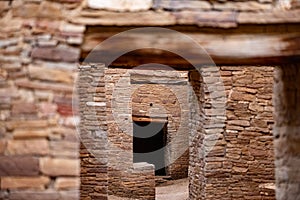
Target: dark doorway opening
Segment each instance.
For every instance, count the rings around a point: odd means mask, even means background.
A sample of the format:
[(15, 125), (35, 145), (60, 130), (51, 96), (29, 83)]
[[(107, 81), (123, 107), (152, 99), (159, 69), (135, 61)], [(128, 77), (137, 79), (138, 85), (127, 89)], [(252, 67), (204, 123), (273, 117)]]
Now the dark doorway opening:
[[(146, 162), (155, 165), (155, 175), (163, 176), (166, 175), (165, 162), (165, 151), (163, 147), (167, 146), (166, 145), (166, 140), (167, 128), (166, 123), (158, 122), (137, 121), (133, 121), (133, 152), (134, 154), (133, 159), (134, 163), (139, 162)], [(152, 154), (146, 154), (150, 152)]]

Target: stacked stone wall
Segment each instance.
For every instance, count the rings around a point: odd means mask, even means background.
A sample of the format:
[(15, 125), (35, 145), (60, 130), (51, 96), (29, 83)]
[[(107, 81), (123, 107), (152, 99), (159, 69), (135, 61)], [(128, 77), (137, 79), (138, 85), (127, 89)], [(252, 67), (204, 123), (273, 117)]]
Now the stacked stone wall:
[(76, 85), (78, 102), (79, 100), (80, 120), (79, 130), (80, 136), (80, 155), (81, 165), (80, 178), (81, 182), (80, 189), (80, 195), (81, 199), (102, 199), (104, 200), (108, 198), (108, 153), (107, 125), (105, 88), (104, 69), (104, 64), (87, 64), (79, 67), (79, 73)]
[(72, 109), (72, 102), (74, 83), (77, 67), (75, 63), (78, 61), (80, 53), (79, 45), (81, 44), (85, 27), (72, 24), (65, 21), (60, 13), (60, 6), (69, 6), (69, 2), (58, 4), (48, 1), (39, 2), (19, 1), (1, 1), (0, 40), (1, 55), (0, 60), (0, 140), (0, 199), (79, 199), (80, 171), (79, 146), (75, 121), (79, 121), (77, 109)]
[[(273, 123), (272, 89), (273, 81), (273, 67), (220, 67), (220, 72), (224, 85), (227, 97), (225, 126), (218, 127), (216, 122), (213, 127), (203, 124), (199, 124), (199, 120), (192, 120), (193, 126), (200, 127), (196, 137), (198, 148), (192, 145), (190, 153), (190, 169), (189, 177), (191, 182), (190, 189), (190, 197), (193, 199), (203, 198), (204, 199), (214, 199), (218, 198), (227, 199), (244, 199), (251, 198), (258, 199), (263, 198), (270, 199), (274, 199), (274, 157), (272, 129)], [(221, 134), (210, 152), (206, 155), (205, 150), (206, 144), (209, 140), (209, 134), (220, 132)], [(209, 102), (209, 96), (203, 97), (200, 93), (198, 98), (203, 101), (205, 116), (202, 120), (208, 120), (207, 115), (212, 106)], [(199, 78), (197, 74), (191, 77), (192, 83)], [(198, 92), (202, 84), (201, 83), (196, 86)], [(207, 87), (203, 86), (202, 90), (207, 92)], [(206, 78), (204, 73), (204, 83)]]
[(152, 120), (167, 120), (167, 137), (165, 153), (166, 175), (168, 175), (175, 179), (187, 177), (188, 173), (188, 162), (189, 158), (188, 149), (189, 125), (188, 90), (189, 90), (187, 72), (183, 71), (179, 72), (174, 71), (152, 70), (131, 70), (132, 100), (132, 115), (138, 120), (144, 117), (152, 118)]
[[(78, 199), (79, 179), (79, 143), (75, 126), (78, 114), (72, 107), (72, 98), (78, 60), (80, 56), (80, 50), (86, 25), (130, 25), (132, 18), (135, 25), (189, 25), (230, 27), (242, 23), (247, 23), (250, 12), (272, 12), (274, 1), (226, 1), (209, 3), (205, 1), (189, 1), (185, 5), (179, 1), (148, 1), (136, 9), (132, 3), (126, 11), (137, 11), (127, 15), (114, 11), (114, 5), (104, 9), (81, 0), (49, 1), (5, 0), (0, 2), (0, 46), (1, 50), (0, 63), (0, 161), (0, 198), (5, 199)], [(197, 135), (195, 141), (191, 141), (190, 156), (190, 197), (195, 198), (251, 198), (273, 198), (273, 190), (267, 185), (273, 182), (273, 162), (271, 130), (272, 120), (271, 90), (270, 85), (272, 81), (271, 69), (266, 67), (220, 67), (228, 97), (225, 127), (221, 127), (223, 136), (206, 159), (197, 159), (202, 150), (204, 137), (201, 133), (206, 125), (201, 120), (205, 113), (205, 97), (202, 93), (204, 86), (203, 82), (198, 83), (196, 78), (191, 84), (197, 92), (197, 98), (200, 102), (201, 113), (198, 117), (192, 111), (191, 130), (193, 136)], [(109, 163), (113, 166), (114, 161), (101, 164), (81, 145), (81, 190), (82, 198), (106, 198), (106, 174), (109, 170)], [(111, 124), (112, 116), (107, 114), (107, 127), (112, 136), (110, 140), (118, 144), (121, 139), (116, 139), (120, 132), (113, 130)], [(132, 163), (131, 154), (111, 151), (107, 154), (127, 157), (124, 167), (128, 168), (127, 162)], [(121, 143), (125, 150), (131, 150), (131, 137), (125, 134)], [(140, 16), (150, 17), (151, 21), (141, 20)], [(110, 22), (118, 13), (119, 21)], [(293, 8), (297, 8), (297, 1), (291, 1)], [(95, 102), (102, 102), (104, 96), (100, 96)], [(127, 118), (133, 114), (126, 111)], [(127, 172), (120, 177), (129, 176)], [(116, 173), (113, 177), (119, 179)], [(130, 174), (135, 170), (129, 169)], [(150, 176), (148, 171), (145, 176)], [(101, 182), (102, 187), (98, 187)]]
[(108, 133), (107, 131), (108, 141), (108, 172), (109, 184), (108, 191), (109, 195), (116, 196), (151, 200), (155, 199), (155, 190), (154, 165), (144, 164), (141, 167), (138, 162), (135, 168), (133, 161), (133, 133), (132, 114), (131, 93), (130, 74), (130, 70), (124, 69), (107, 68), (105, 71), (105, 84), (106, 92), (107, 112)]

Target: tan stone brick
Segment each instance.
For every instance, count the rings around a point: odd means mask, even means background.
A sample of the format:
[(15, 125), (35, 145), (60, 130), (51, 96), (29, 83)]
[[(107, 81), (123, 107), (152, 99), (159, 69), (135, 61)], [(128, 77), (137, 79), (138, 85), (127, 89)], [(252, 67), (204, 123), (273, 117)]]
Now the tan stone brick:
[(8, 130), (12, 130), (16, 128), (34, 128), (38, 127), (39, 128), (43, 128), (47, 127), (48, 123), (47, 120), (17, 120), (13, 121), (10, 121), (6, 123), (6, 126)]
[(250, 88), (246, 87), (236, 87), (235, 90), (242, 92), (251, 93), (252, 94), (256, 94), (257, 92), (257, 90), (255, 89)]
[(247, 127), (245, 126), (250, 126), (250, 122), (246, 120), (231, 120), (227, 122), (229, 125), (233, 125), (242, 126)]
[(38, 81), (21, 80), (17, 80), (16, 82), (15, 80), (16, 85), (23, 88), (28, 88), (40, 90), (50, 90), (54, 91), (65, 92), (72, 93), (74, 88), (73, 87), (72, 85), (68, 84), (58, 83), (54, 83)]
[[(31, 58), (36, 58), (40, 59), (58, 61), (72, 62), (76, 62), (78, 59), (80, 54), (80, 50), (77, 48), (72, 47), (64, 45), (60, 45), (56, 47), (37, 47), (33, 48), (31, 56), (33, 57)], [(68, 74), (61, 76), (60, 75), (58, 80), (60, 80), (61, 81), (63, 77), (68, 78), (67, 80), (71, 80)], [(36, 73), (35, 75), (40, 77), (44, 80), (46, 77), (42, 75), (42, 72), (38, 72), (38, 74)], [(50, 73), (55, 75), (60, 74), (57, 72), (53, 72), (53, 71)]]
[(61, 157), (76, 158), (78, 157), (79, 147), (78, 143), (77, 142), (59, 141), (50, 141), (50, 155), (56, 157)]
[(266, 120), (262, 119), (252, 119), (251, 122), (251, 126), (253, 127), (268, 128), (268, 124)]
[(232, 167), (233, 171), (238, 172), (239, 172), (243, 173), (248, 171), (248, 168), (244, 167), (234, 167), (236, 166)]
[(250, 102), (255, 100), (256, 96), (255, 98), (255, 95), (243, 93), (241, 92), (233, 91), (230, 96), (229, 98), (232, 100), (245, 101), (250, 101)]
[(37, 112), (37, 108), (35, 104), (33, 103), (19, 102), (21, 103), (17, 103), (13, 105), (12, 109), (12, 113), (13, 115), (24, 114), (35, 114)]
[(57, 178), (54, 185), (55, 189), (59, 190), (72, 189), (78, 189), (80, 185), (80, 179), (78, 178), (69, 178), (63, 177), (61, 178)]
[(34, 79), (44, 80), (58, 82), (70, 83), (74, 81), (73, 80), (72, 73), (71, 73), (68, 71), (61, 70), (55, 69), (50, 69), (45, 67), (35, 66), (30, 65), (29, 68), (28, 67), (30, 77)]
[(41, 189), (45, 189), (46, 185), (50, 183), (50, 178), (42, 176), (43, 177), (2, 177), (1, 180), (1, 189)]
[(41, 158), (40, 161), (40, 166), (41, 172), (47, 175), (54, 176), (78, 176), (80, 171), (80, 164), (79, 160), (75, 159), (71, 159), (53, 158)]
[(258, 103), (250, 103), (249, 106), (249, 110), (257, 112), (262, 112), (264, 109), (264, 107), (259, 105)]
[(47, 155), (49, 152), (49, 145), (47, 140), (45, 139), (34, 139), (30, 140), (14, 140), (8, 141), (6, 153), (10, 155)]
[(17, 139), (21, 139), (36, 138), (43, 138), (48, 137), (50, 133), (48, 129), (15, 129), (13, 133), (13, 137)]
[(87, 3), (89, 8), (96, 9), (104, 9), (118, 11), (135, 11), (146, 10), (150, 9), (152, 5), (152, 1), (150, 0), (120, 0), (102, 1), (92, 0), (88, 0)]
[(54, 2), (44, 2), (43, 0), (43, 2), (39, 4), (31, 3), (22, 4), (18, 3), (15, 3), (14, 8), (12, 9), (14, 17), (15, 16), (24, 17), (24, 18), (37, 17), (45, 17), (49, 19), (60, 18), (62, 17), (63, 13), (62, 5), (59, 4)]
[[(10, 200), (29, 200), (27, 199), (34, 200), (57, 200), (62, 199), (67, 200), (66, 198), (62, 198), (58, 191), (31, 191), (19, 190), (17, 191), (11, 191), (9, 197)], [(74, 197), (73, 199), (75, 199)], [(68, 200), (70, 200), (69, 198)]]

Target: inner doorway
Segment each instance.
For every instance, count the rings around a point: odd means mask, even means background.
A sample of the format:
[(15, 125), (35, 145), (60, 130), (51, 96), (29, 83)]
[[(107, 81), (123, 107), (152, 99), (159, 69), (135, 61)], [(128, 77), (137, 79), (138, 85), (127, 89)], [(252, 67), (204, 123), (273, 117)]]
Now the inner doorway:
[[(134, 152), (133, 161), (134, 163), (139, 162), (146, 162), (155, 165), (155, 175), (164, 176), (166, 175), (165, 160), (165, 150), (162, 148), (166, 146), (167, 126), (166, 122), (137, 121), (133, 121), (133, 154)], [(152, 154), (146, 154), (152, 152), (156, 152)]]

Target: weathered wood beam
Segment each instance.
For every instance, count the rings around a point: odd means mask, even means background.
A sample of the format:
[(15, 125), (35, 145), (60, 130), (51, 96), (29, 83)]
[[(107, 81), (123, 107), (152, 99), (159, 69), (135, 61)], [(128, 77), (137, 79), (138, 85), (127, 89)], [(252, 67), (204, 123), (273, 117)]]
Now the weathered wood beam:
[[(242, 33), (238, 34), (226, 33), (219, 34), (213, 33), (185, 32), (185, 34), (191, 38), (204, 49), (216, 64), (241, 65), (248, 65), (252, 64), (259, 65), (289, 63), (295, 62), (300, 60), (300, 30), (289, 33), (276, 32), (266, 33)], [(159, 35), (159, 33), (144, 32), (140, 34), (132, 34), (120, 39), (119, 43), (114, 43), (115, 49), (108, 45), (101, 49), (95, 49), (93, 54), (90, 58), (89, 62), (98, 61), (102, 58), (101, 62), (106, 62), (105, 58), (118, 54), (119, 49), (125, 49), (129, 46), (133, 49), (138, 49), (119, 58), (113, 63), (114, 65), (135, 66), (142, 64), (154, 62), (175, 66), (188, 66), (188, 63), (179, 56), (187, 57), (195, 64), (209, 64), (210, 60), (207, 60), (204, 52), (200, 52), (182, 39), (172, 35)], [(86, 36), (84, 45), (82, 46), (83, 58), (98, 44), (116, 33), (107, 31), (106, 33), (91, 33)], [(176, 52), (184, 52), (184, 55), (176, 55)], [(151, 46), (152, 48), (145, 49), (146, 46)]]
[(155, 117), (139, 116), (132, 116), (132, 120), (138, 122), (150, 122), (148, 123), (152, 122), (165, 123), (166, 123), (168, 119), (166, 118), (168, 117)]

